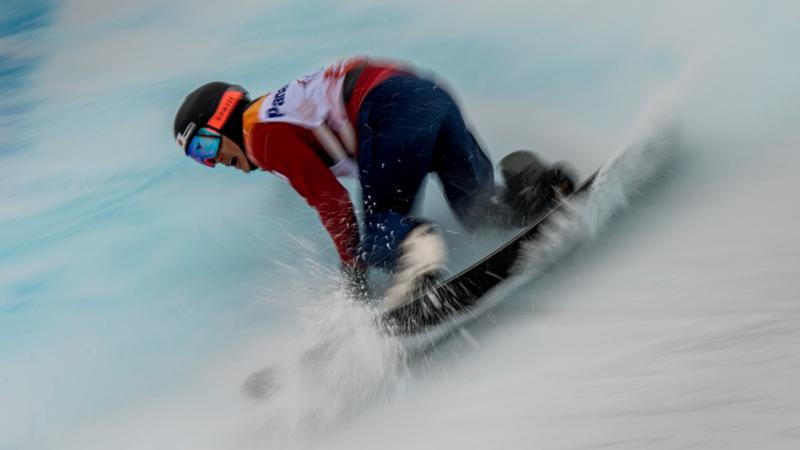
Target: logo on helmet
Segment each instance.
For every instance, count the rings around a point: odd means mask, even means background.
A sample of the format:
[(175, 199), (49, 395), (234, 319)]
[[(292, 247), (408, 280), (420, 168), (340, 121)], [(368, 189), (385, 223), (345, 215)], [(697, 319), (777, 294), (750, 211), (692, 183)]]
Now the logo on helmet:
[(187, 143), (188, 137), (192, 135), (197, 125), (193, 122), (190, 122), (187, 126), (183, 132), (176, 135), (176, 140), (179, 146), (185, 149)]

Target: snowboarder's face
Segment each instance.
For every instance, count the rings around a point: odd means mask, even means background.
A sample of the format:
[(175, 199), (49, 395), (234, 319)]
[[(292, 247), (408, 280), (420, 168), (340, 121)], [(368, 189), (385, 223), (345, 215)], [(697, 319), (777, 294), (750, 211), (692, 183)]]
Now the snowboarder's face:
[(220, 149), (215, 159), (216, 162), (227, 166), (232, 167), (247, 173), (251, 170), (251, 167), (244, 152), (238, 144), (224, 136), (223, 135)]

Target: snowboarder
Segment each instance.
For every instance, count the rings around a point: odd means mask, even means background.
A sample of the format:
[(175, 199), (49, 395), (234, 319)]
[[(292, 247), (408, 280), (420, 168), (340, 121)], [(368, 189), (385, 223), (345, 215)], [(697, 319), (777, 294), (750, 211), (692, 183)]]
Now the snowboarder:
[[(329, 67), (293, 80), (275, 91), (252, 100), (241, 86), (216, 81), (197, 88), (187, 96), (175, 116), (174, 131), (179, 146), (194, 160), (211, 168), (218, 163), (244, 171), (263, 170), (285, 179), (319, 214), (339, 253), (346, 282), (353, 292), (363, 292), (366, 286), (366, 270), (369, 265), (392, 271), (392, 281), (387, 297), (399, 305), (420, 280), (438, 277), (446, 258), (443, 239), (431, 222), (409, 215), (423, 180), (430, 171), (437, 174), (451, 208), (467, 230), (486, 224), (523, 226), (530, 218), (528, 206), (545, 197), (531, 180), (545, 173), (563, 194), (573, 189), (572, 178), (560, 166), (549, 170), (529, 152), (513, 153), (502, 167), (508, 190), (495, 186), (492, 164), (465, 123), (456, 102), (439, 84), (416, 74), (411, 67), (398, 63), (359, 57), (343, 60)], [(348, 193), (336, 177), (358, 177), (363, 199), (363, 218), (361, 231)]]

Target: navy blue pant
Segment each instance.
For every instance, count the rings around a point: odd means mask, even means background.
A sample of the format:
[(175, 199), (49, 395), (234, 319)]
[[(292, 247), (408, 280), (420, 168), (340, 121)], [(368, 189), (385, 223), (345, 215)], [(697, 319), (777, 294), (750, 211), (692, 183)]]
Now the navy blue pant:
[(376, 86), (365, 98), (359, 111), (357, 129), (359, 140), (358, 160), (364, 207), (364, 225), (360, 254), (369, 265), (392, 269), (398, 256), (398, 245), (420, 221), (409, 216), (412, 207), (425, 176), (430, 172), (435, 172), (441, 181), (447, 200), (455, 214), (466, 227), (470, 228), (477, 224), (478, 218), (472, 207), (493, 191), (494, 181), (492, 164), (466, 126), (457, 105), (449, 94), (433, 82), (408, 76), (397, 76), (389, 79)]

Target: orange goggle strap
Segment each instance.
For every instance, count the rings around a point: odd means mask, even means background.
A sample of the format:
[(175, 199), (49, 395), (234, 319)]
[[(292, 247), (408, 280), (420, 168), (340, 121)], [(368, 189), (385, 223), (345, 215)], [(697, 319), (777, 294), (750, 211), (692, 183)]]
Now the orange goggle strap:
[(240, 88), (236, 87), (234, 88), (229, 88), (223, 95), (214, 113), (207, 123), (207, 126), (221, 132), (224, 125), (234, 110), (235, 107), (244, 95), (244, 91)]

